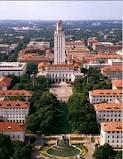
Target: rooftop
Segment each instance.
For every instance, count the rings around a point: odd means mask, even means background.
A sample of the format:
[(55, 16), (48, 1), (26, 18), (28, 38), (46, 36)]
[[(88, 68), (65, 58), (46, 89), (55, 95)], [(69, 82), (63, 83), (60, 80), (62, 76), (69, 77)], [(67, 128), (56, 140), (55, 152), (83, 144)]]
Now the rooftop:
[(111, 66), (106, 66), (101, 69), (102, 72), (122, 72), (123, 70), (122, 65), (120, 64), (115, 64)]
[(0, 101), (0, 108), (28, 108), (29, 107), (29, 103), (22, 101), (14, 101), (8, 100), (10, 101)]
[(119, 131), (117, 132), (122, 132), (122, 121), (117, 121), (119, 122), (105, 122), (101, 123), (101, 127), (103, 131), (108, 132), (106, 131), (112, 132)]
[(98, 90), (93, 90), (88, 92), (93, 96), (113, 96), (122, 95), (123, 94), (122, 90), (116, 89), (117, 90), (107, 89), (96, 89)]
[(21, 126), (14, 122), (0, 122), (0, 132), (23, 132), (24, 130)]
[(0, 80), (0, 86), (10, 86), (11, 84), (12, 78), (6, 77), (1, 77)]
[(123, 86), (123, 80), (112, 80), (112, 85), (117, 86), (115, 87), (122, 88)]
[(0, 90), (0, 96), (30, 96), (31, 97), (32, 96), (32, 92), (31, 91), (23, 90)]
[(122, 103), (116, 103), (113, 102), (109, 103), (105, 103), (95, 104), (94, 107), (95, 111), (116, 111), (123, 110), (123, 108)]

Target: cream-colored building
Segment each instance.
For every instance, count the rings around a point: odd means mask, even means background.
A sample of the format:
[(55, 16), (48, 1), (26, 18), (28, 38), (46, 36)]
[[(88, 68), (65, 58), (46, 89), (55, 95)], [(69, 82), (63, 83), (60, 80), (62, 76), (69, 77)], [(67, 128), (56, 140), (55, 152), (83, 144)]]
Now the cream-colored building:
[(54, 35), (54, 63), (57, 64), (64, 64), (65, 62), (65, 36), (64, 32), (62, 28), (62, 22), (60, 19), (58, 22), (57, 20), (56, 29)]
[(117, 99), (122, 100), (123, 98), (123, 94), (122, 90), (117, 89), (119, 90), (105, 89), (102, 90), (100, 89), (96, 90), (89, 91), (89, 97), (90, 103), (94, 104), (99, 103), (107, 102), (111, 102)]
[(100, 144), (102, 145), (106, 143), (107, 143), (116, 149), (119, 148), (121, 149), (123, 146), (123, 135), (122, 137), (123, 133), (122, 135), (123, 131), (122, 126), (122, 121), (118, 121), (114, 122), (105, 122), (101, 123), (101, 129), (100, 136), (101, 136), (100, 140)]
[(6, 135), (10, 136), (10, 139), (14, 141), (20, 141), (24, 142), (25, 138), (25, 129), (20, 125), (14, 122), (0, 122), (0, 133)]
[(26, 72), (26, 63), (14, 62), (0, 62), (0, 77), (5, 76), (11, 75), (20, 76), (25, 74)]
[(95, 103), (94, 108), (96, 112), (96, 115), (97, 123), (105, 122), (110, 121), (121, 121), (123, 119), (122, 114), (123, 108), (122, 103), (110, 102), (112, 103), (104, 103), (96, 104)]
[(5, 121), (7, 121), (19, 123), (25, 123), (25, 121), (28, 115), (29, 111), (29, 104), (28, 102), (20, 101), (12, 101), (8, 100), (10, 101), (0, 101), (0, 118)]
[(65, 46), (65, 37), (64, 33), (62, 29), (62, 21), (58, 21), (56, 26), (56, 30), (54, 34), (54, 64), (52, 64), (40, 63), (38, 66), (38, 72), (37, 76), (44, 76), (50, 80), (52, 82), (74, 82), (75, 79), (78, 78), (85, 76), (81, 72), (79, 66), (75, 64), (76, 65), (66, 63)]
[(53, 64), (51, 65), (49, 64), (39, 64), (38, 67), (38, 76), (44, 76), (50, 80), (52, 82), (75, 82), (73, 81), (77, 78), (83, 77), (85, 75), (82, 73), (80, 73), (80, 71), (79, 67), (75, 66), (77, 65), (69, 64), (55, 64), (57, 65)]

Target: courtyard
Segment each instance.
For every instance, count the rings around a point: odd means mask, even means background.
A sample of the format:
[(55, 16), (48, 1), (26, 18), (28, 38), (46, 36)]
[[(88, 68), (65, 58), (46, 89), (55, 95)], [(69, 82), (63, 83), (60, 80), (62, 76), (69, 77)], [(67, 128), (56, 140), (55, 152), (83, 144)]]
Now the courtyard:
[(73, 94), (72, 87), (71, 85), (64, 82), (59, 82), (61, 83), (56, 83), (51, 85), (50, 92), (56, 96), (58, 100), (60, 100), (66, 102), (68, 101), (69, 97)]

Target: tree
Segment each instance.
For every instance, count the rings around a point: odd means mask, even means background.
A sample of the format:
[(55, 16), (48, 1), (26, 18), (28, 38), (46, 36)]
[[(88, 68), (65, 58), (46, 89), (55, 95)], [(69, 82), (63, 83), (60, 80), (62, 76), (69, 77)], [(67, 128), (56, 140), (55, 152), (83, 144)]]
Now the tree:
[(28, 62), (27, 65), (27, 72), (30, 74), (38, 72), (37, 71), (37, 64), (36, 64), (33, 62)]
[(27, 123), (28, 129), (34, 132), (39, 131), (44, 134), (57, 134), (66, 133), (66, 132), (68, 128), (68, 114), (66, 105), (63, 103), (58, 102), (55, 96), (48, 92), (44, 92), (40, 98), (36, 103), (35, 108), (36, 106), (35, 112), (29, 115)]
[(86, 133), (84, 134), (91, 133), (98, 133), (98, 126), (96, 122), (96, 118), (94, 109), (92, 105), (90, 104), (82, 93), (75, 93), (77, 94), (73, 94), (69, 99), (68, 103), (69, 117), (69, 122), (71, 127), (71, 131), (80, 131), (82, 133)]
[(122, 151), (118, 151), (116, 154), (115, 159), (122, 159), (122, 154), (123, 152)]
[(115, 156), (115, 153), (112, 147), (108, 144), (104, 144), (104, 145), (96, 148), (94, 153), (93, 156), (95, 159), (110, 159), (110, 158)]
[(3, 159), (10, 159), (13, 153), (12, 143), (9, 136), (6, 136), (2, 134), (0, 134), (0, 158)]
[(13, 159), (30, 159), (31, 155), (32, 148), (30, 147), (32, 146), (26, 145), (23, 143), (19, 141), (17, 141), (13, 143), (14, 151), (13, 155)]

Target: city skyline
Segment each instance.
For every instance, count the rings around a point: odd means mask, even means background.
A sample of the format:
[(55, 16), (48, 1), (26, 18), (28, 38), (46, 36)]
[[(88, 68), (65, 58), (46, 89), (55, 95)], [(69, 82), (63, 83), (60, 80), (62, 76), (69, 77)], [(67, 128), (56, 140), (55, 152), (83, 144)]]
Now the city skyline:
[(59, 19), (66, 20), (121, 20), (122, 18), (122, 1), (74, 1), (26, 1), (0, 1), (0, 20), (55, 20)]

